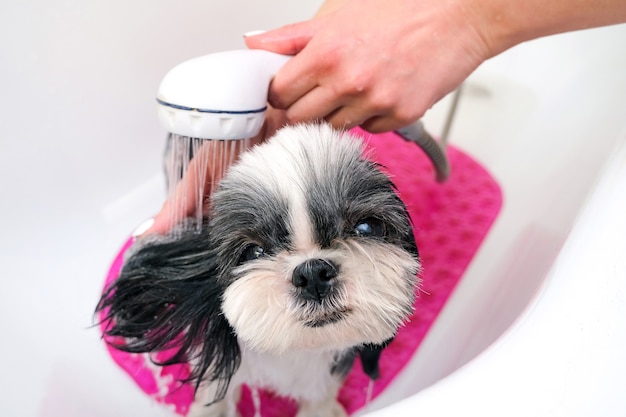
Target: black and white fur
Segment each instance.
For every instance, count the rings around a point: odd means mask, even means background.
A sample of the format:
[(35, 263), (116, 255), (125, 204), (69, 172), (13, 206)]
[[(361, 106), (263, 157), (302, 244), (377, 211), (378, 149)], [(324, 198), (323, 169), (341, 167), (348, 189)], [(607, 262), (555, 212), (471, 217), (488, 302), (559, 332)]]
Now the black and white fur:
[(152, 352), (175, 347), (177, 353), (167, 364), (190, 360), (194, 370), (192, 377), (198, 389), (190, 416), (235, 416), (240, 385), (267, 388), (300, 402), (299, 417), (319, 416), (323, 417), (346, 416), (335, 397), (357, 354), (361, 356), (365, 372), (372, 378), (378, 377), (378, 356), (411, 312), (418, 283), (418, 255), (408, 214), (388, 177), (364, 155), (363, 144), (358, 139), (322, 124), (282, 128), (270, 141), (243, 154), (238, 163), (232, 166), (211, 198), (211, 210), (201, 233), (190, 231), (177, 238), (139, 239), (125, 263), (120, 276), (105, 292), (97, 308), (108, 312), (108, 336), (120, 336), (114, 346), (128, 352)]

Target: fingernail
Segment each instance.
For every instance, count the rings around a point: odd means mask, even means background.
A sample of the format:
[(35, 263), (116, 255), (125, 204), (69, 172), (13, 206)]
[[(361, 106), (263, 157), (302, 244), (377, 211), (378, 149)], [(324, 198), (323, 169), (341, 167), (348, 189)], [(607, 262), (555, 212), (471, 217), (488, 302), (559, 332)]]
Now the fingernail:
[(258, 35), (262, 34), (266, 32), (266, 30), (254, 30), (244, 33), (243, 36), (244, 38)]
[(140, 237), (142, 235), (152, 227), (156, 219), (152, 218), (145, 221), (141, 224), (133, 231), (132, 236), (134, 238)]

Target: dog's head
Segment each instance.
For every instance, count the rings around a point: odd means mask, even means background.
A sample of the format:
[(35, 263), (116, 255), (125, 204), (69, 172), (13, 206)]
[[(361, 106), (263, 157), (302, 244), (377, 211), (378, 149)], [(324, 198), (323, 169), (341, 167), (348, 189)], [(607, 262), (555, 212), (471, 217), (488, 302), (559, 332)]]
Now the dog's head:
[(381, 343), (393, 336), (412, 308), (418, 267), (416, 246), (406, 208), (396, 194), (389, 178), (372, 162), (364, 157), (362, 143), (349, 135), (335, 131), (326, 125), (306, 125), (281, 130), (267, 145), (257, 147), (243, 155), (239, 163), (231, 168), (212, 199), (211, 239), (217, 251), (220, 278), (224, 283), (223, 312), (241, 340), (252, 348), (279, 354), (289, 349), (343, 349), (365, 343)]
[(292, 349), (340, 350), (373, 344), (381, 345), (394, 336), (398, 328), (412, 311), (419, 267), (417, 251), (407, 210), (396, 194), (392, 183), (379, 167), (365, 156), (362, 141), (324, 125), (303, 125), (281, 129), (270, 141), (247, 152), (230, 169), (211, 198), (211, 209), (208, 221), (200, 234), (191, 231), (180, 238), (143, 243), (127, 261), (118, 280), (103, 295), (98, 309), (109, 309), (109, 335), (126, 337), (119, 348), (135, 352), (153, 351), (178, 345), (179, 353), (174, 359), (200, 351), (201, 365), (196, 375), (215, 380), (228, 378), (237, 365), (238, 343), (233, 334), (250, 349), (279, 354)]

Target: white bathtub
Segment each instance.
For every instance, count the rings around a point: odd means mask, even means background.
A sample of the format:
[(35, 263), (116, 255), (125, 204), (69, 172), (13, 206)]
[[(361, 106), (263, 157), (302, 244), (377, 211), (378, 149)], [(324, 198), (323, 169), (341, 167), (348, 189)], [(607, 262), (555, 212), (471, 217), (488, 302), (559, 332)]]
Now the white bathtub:
[[(528, 416), (626, 416), (626, 310), (626, 75), (626, 27), (622, 26), (553, 37), (522, 45), (483, 65), (467, 82), (450, 141), (486, 165), (504, 189), (505, 207), (460, 284), (412, 361), (387, 391), (362, 413), (377, 416), (523, 415)], [(92, 311), (109, 264), (130, 230), (158, 209), (163, 197), (160, 160), (164, 134), (157, 122), (153, 100), (160, 79), (173, 64), (212, 51), (242, 47), (241, 34), (251, 29), (268, 28), (309, 17), (319, 1), (295, 2), (283, 0), (261, 4), (249, 1), (209, 2), (123, 1), (89, 2), (52, 0), (38, 3), (26, 1), (3, 5), (0, 15), (0, 76), (3, 81), (0, 120), (4, 138), (0, 143), (2, 178), (0, 261), (3, 274), (0, 313), (0, 370), (0, 415), (25, 417), (172, 416), (142, 394), (112, 362), (92, 325)], [(426, 126), (439, 134), (448, 101), (443, 101), (426, 116)]]

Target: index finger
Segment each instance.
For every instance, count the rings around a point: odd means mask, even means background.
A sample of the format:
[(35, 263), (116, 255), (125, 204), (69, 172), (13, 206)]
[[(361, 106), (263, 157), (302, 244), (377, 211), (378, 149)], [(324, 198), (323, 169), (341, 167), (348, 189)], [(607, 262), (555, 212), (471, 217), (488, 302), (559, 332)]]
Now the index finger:
[(281, 68), (270, 83), (268, 97), (268, 101), (274, 108), (281, 109), (286, 109), (317, 86), (319, 77), (318, 60), (311, 57), (306, 48), (296, 55)]

